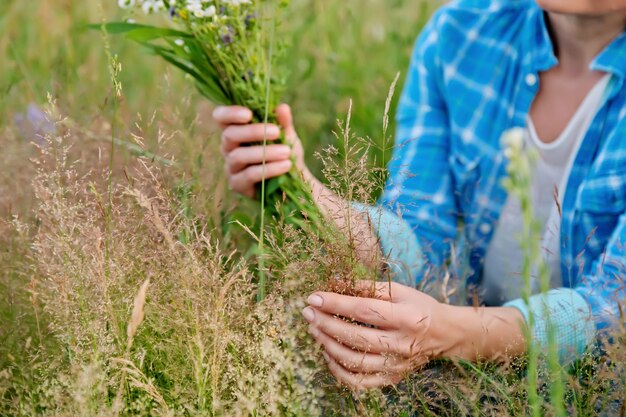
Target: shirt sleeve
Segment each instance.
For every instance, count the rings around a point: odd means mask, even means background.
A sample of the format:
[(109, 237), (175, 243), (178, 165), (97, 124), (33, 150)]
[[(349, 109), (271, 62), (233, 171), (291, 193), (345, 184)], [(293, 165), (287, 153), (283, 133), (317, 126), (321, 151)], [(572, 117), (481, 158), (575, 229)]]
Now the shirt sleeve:
[(591, 268), (592, 273), (584, 276), (579, 284), (575, 289), (589, 304), (596, 327), (599, 332), (607, 331), (624, 321), (626, 293), (626, 214), (623, 212), (604, 252)]
[[(383, 250), (393, 249), (396, 253), (384, 253), (391, 258), (392, 263), (410, 265), (406, 271), (413, 275), (401, 277), (416, 286), (422, 280), (426, 263), (431, 267), (441, 267), (448, 257), (457, 232), (457, 206), (453, 190), (453, 182), (449, 164), (450, 132), (448, 112), (443, 93), (443, 78), (439, 53), (440, 13), (434, 16), (423, 30), (415, 45), (407, 78), (397, 111), (397, 126), (395, 146), (389, 166), (389, 178), (377, 212), (387, 221), (380, 222), (382, 229), (378, 231)], [(391, 241), (399, 236), (403, 237), (408, 244), (399, 247)], [(416, 258), (425, 258), (428, 262), (415, 262)], [(372, 224), (378, 223), (375, 216)], [(417, 246), (420, 253), (414, 252)]]
[(626, 299), (626, 286), (624, 281), (626, 277), (626, 214), (623, 213), (603, 255), (594, 264), (592, 268), (593, 273), (585, 276), (574, 289), (564, 288), (531, 297), (527, 305), (521, 299), (505, 304), (520, 310), (528, 323), (531, 312), (535, 320), (532, 330), (534, 341), (544, 348), (548, 345), (548, 326), (551, 325), (557, 339), (559, 355), (562, 363), (567, 364), (579, 358), (596, 341), (599, 334), (607, 331), (624, 321), (624, 303)]
[(378, 237), (380, 247), (386, 262), (386, 266), (394, 282), (409, 286), (414, 285), (414, 279), (421, 271), (425, 263), (422, 251), (412, 228), (402, 217), (400, 213), (394, 213), (379, 206), (369, 206), (353, 202), (353, 206), (357, 211), (367, 213), (371, 224)]
[(533, 342), (537, 344), (542, 351), (547, 351), (549, 344), (549, 330), (553, 331), (556, 339), (559, 359), (562, 364), (566, 365), (581, 357), (595, 338), (595, 326), (593, 322), (590, 306), (576, 290), (568, 288), (562, 288), (542, 294), (531, 296), (527, 305), (521, 298), (505, 304), (504, 306), (518, 309), (524, 317), (526, 323), (530, 323), (530, 317), (532, 313), (534, 321), (531, 333)]

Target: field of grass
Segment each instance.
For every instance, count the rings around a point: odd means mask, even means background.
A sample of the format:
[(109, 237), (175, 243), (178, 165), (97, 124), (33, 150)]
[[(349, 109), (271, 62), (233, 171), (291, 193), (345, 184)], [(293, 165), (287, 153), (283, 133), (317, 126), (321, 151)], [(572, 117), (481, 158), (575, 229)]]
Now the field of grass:
[[(255, 229), (258, 205), (232, 195), (226, 187), (216, 127), (210, 121), (212, 107), (199, 96), (188, 79), (130, 42), (85, 29), (85, 24), (123, 18), (114, 1), (37, 0), (0, 2), (0, 357), (0, 416), (105, 416), (134, 415), (243, 416), (526, 415), (537, 409), (541, 414), (604, 415), (624, 415), (624, 335), (616, 334), (616, 347), (601, 361), (584, 361), (571, 370), (539, 374), (539, 398), (529, 399), (524, 364), (436, 363), (395, 388), (356, 394), (337, 386), (326, 370), (321, 354), (308, 337), (300, 313), (306, 294), (323, 287), (339, 272), (351, 274), (348, 249), (318, 241), (278, 223), (267, 234), (270, 292), (265, 302), (255, 303), (256, 258), (254, 239), (236, 221)], [(348, 179), (337, 186), (340, 193), (354, 186), (364, 199), (377, 197), (380, 182), (363, 174), (364, 165), (374, 173), (383, 162), (383, 114), (390, 84), (398, 72), (404, 75), (413, 41), (437, 3), (406, 0), (293, 0), (278, 31), (295, 46), (284, 55), (291, 72), (285, 101), (293, 106), (310, 167), (318, 174), (342, 171)], [(351, 125), (357, 136), (339, 140), (337, 120), (344, 120), (352, 101)], [(549, 387), (557, 380), (565, 385), (565, 396), (555, 405)], [(119, 72), (111, 73), (111, 62), (120, 62)], [(116, 81), (121, 82), (121, 97), (116, 96)], [(331, 145), (339, 152), (324, 152)]]

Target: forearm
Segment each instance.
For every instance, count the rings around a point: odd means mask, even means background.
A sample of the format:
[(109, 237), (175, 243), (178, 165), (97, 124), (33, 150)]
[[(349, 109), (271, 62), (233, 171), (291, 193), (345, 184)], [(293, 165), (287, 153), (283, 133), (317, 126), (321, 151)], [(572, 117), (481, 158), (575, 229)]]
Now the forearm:
[(318, 180), (309, 173), (305, 173), (305, 178), (312, 188), (313, 195), (315, 200), (326, 216), (333, 221), (338, 229), (348, 238), (361, 262), (370, 267), (379, 268), (382, 257), (377, 237), (372, 227), (371, 222), (367, 213), (355, 209), (350, 202), (346, 201), (326, 187)]
[(443, 341), (441, 350), (435, 354), (440, 358), (461, 359), (471, 361), (481, 360), (502, 361), (509, 358), (522, 356), (526, 351), (526, 343), (522, 328), (526, 325), (523, 315), (516, 308), (502, 307), (468, 307), (446, 306), (443, 322), (436, 331), (441, 332), (436, 337)]

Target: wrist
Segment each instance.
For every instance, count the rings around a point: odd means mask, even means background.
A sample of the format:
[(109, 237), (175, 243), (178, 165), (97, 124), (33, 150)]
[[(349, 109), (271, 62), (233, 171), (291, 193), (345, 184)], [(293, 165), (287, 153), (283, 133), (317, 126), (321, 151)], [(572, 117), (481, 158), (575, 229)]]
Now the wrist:
[(302, 175), (304, 180), (309, 186), (311, 190), (314, 200), (319, 204), (323, 204), (325, 200), (327, 200), (333, 196), (334, 194), (327, 189), (322, 182), (317, 179), (308, 169), (302, 170)]
[(468, 361), (487, 360), (499, 361), (505, 358), (518, 357), (526, 351), (526, 344), (522, 329), (525, 324), (524, 316), (516, 309), (503, 307), (464, 307), (447, 305), (445, 309), (443, 321), (441, 328), (441, 352), (439, 358), (459, 359)]
[(461, 358), (460, 353), (467, 349), (466, 348), (468, 334), (467, 317), (462, 312), (461, 308), (456, 306), (445, 304), (440, 304), (440, 318), (434, 324), (436, 328), (433, 335), (436, 342), (437, 347), (433, 352), (433, 359), (441, 359), (446, 358), (450, 359), (457, 358)]
[(307, 184), (312, 188), (322, 184), (317, 179), (306, 166), (301, 170), (302, 176), (302, 177)]

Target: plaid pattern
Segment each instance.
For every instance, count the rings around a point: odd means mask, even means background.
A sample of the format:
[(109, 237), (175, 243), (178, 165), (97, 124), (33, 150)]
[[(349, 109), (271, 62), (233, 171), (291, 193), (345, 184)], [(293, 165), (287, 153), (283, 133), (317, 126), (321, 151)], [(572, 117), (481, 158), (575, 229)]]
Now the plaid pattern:
[[(507, 195), (500, 182), (506, 174), (506, 161), (500, 142), (501, 133), (514, 127), (525, 127), (530, 107), (539, 89), (539, 73), (557, 65), (543, 12), (533, 0), (460, 0), (443, 7), (435, 14), (418, 39), (397, 115), (396, 152), (389, 166), (390, 178), (381, 203), (391, 213), (402, 213), (402, 220), (414, 233), (430, 265), (444, 266), (456, 241), (463, 240), (469, 247), (470, 281), (478, 284), (485, 255)], [(626, 32), (612, 42), (592, 63), (592, 69), (611, 73), (612, 77), (602, 105), (586, 135), (574, 162), (562, 203), (561, 253), (563, 286), (576, 292), (588, 305), (597, 330), (609, 328), (619, 316), (620, 304), (625, 299), (626, 187)], [(413, 276), (416, 285), (421, 281), (425, 272), (423, 268)]]

